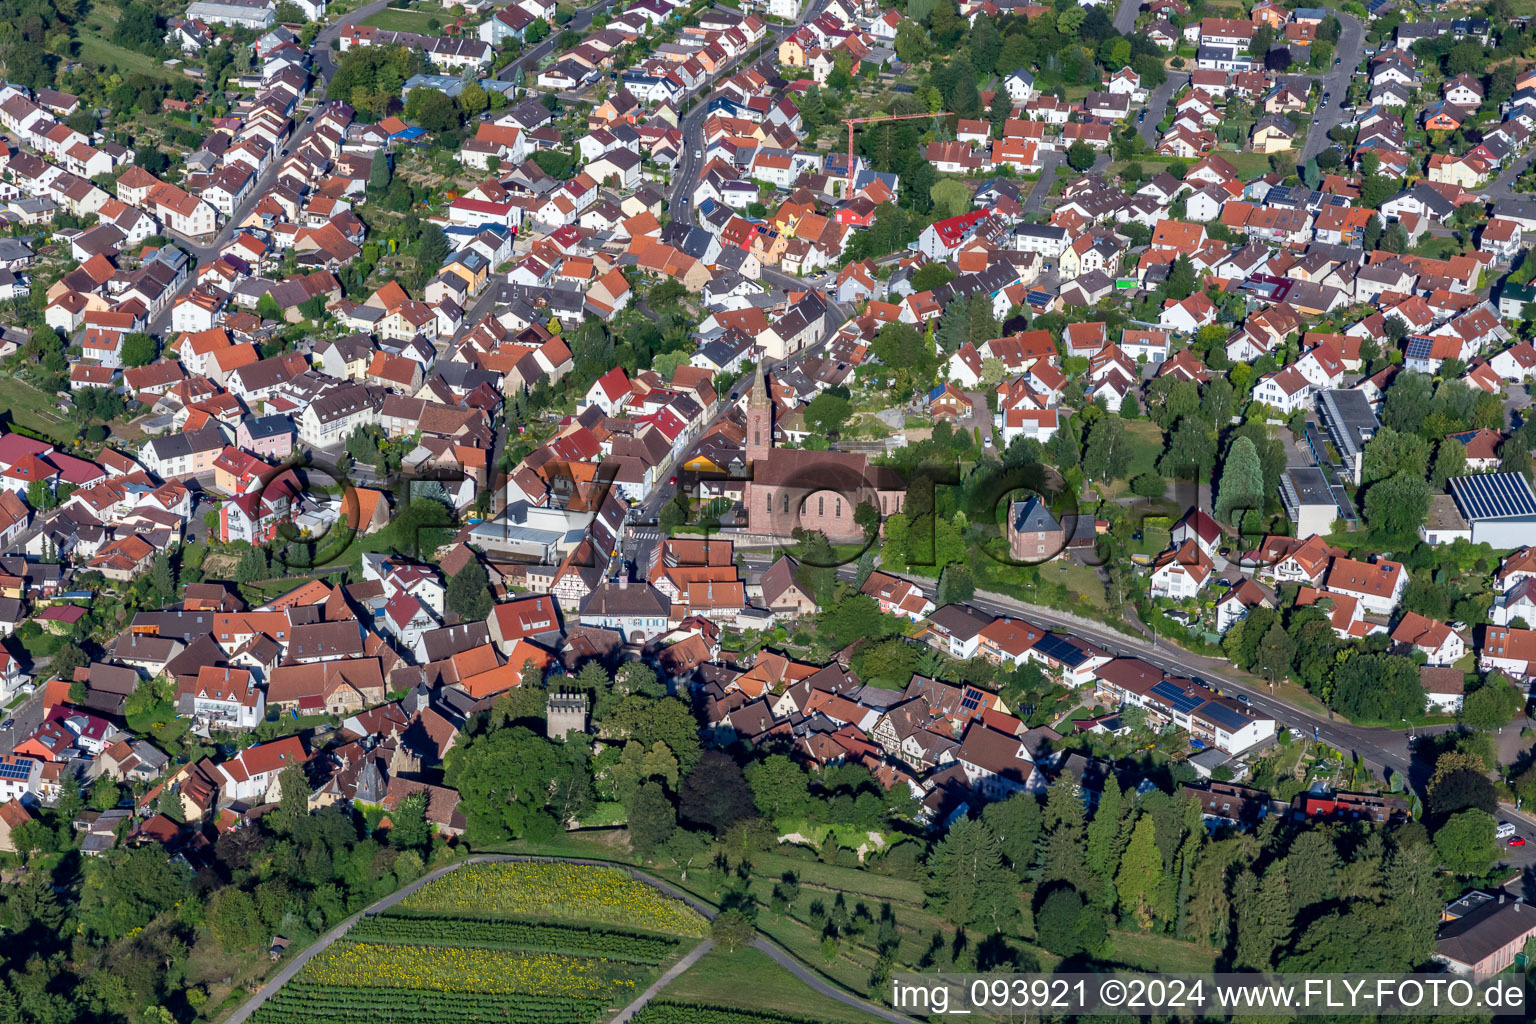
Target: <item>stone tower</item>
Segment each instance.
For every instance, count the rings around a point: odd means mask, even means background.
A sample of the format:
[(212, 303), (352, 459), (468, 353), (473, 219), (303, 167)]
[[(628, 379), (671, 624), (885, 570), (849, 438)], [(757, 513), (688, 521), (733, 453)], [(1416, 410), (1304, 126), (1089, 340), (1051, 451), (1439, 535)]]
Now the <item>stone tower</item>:
[(765, 370), (760, 363), (755, 370), (746, 413), (746, 431), (745, 454), (748, 464), (766, 459), (773, 446), (773, 425), (774, 415), (773, 402), (768, 386)]
[(546, 713), (546, 734), (548, 739), (563, 739), (572, 732), (581, 733), (586, 731), (588, 703), (587, 696), (583, 693), (565, 693), (551, 692), (547, 698)]

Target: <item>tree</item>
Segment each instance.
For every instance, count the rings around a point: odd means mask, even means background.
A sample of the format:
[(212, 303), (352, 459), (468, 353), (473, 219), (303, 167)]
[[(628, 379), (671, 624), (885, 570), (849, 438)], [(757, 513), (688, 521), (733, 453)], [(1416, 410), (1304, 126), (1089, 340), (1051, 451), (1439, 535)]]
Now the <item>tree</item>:
[(1431, 479), (1434, 490), (1443, 492), (1449, 479), (1467, 474), (1466, 448), (1462, 443), (1447, 437), (1439, 443), (1435, 457)]
[(390, 546), (400, 553), (419, 558), (430, 555), (451, 538), (452, 514), (442, 502), (428, 497), (419, 497), (411, 500), (398, 514), (389, 527)]
[(1239, 965), (1265, 970), (1273, 964), (1275, 954), (1289, 937), (1294, 927), (1288, 873), (1279, 865), (1265, 872), (1261, 883), (1257, 881), (1251, 871), (1243, 871), (1234, 886), (1232, 903), (1237, 909), (1236, 961)]
[(719, 913), (711, 924), (711, 940), (728, 951), (733, 951), (748, 946), (755, 940), (756, 934), (752, 921), (740, 909), (730, 908)]
[(451, 251), (451, 246), (441, 228), (434, 224), (427, 224), (423, 228), (417, 243), (419, 255), (418, 262), (421, 269), (425, 274), (435, 272), (447, 258)]
[(475, 82), (468, 82), (461, 90), (457, 98), (459, 106), (465, 115), (472, 117), (485, 111), (489, 105), (489, 99), (485, 89)]
[(290, 765), (281, 771), (279, 777), (280, 796), (278, 806), (271, 816), (273, 827), (280, 835), (291, 835), (297, 830), (301, 822), (308, 816), (311, 788), (302, 768), (297, 765)]
[(962, 182), (952, 179), (942, 179), (930, 187), (929, 194), (934, 206), (935, 212), (945, 217), (963, 214), (971, 208), (971, 193)]
[(946, 919), (959, 926), (984, 926), (994, 932), (1000, 931), (1018, 915), (1016, 884), (1003, 866), (1001, 851), (997, 838), (983, 821), (963, 820), (953, 826), (929, 859), (929, 891)]
[(237, 887), (227, 886), (215, 892), (207, 907), (207, 922), (214, 936), (228, 953), (253, 947), (262, 940), (262, 924), (250, 895)]
[(1216, 460), (1216, 442), (1213, 432), (1207, 423), (1198, 417), (1186, 416), (1180, 420), (1160, 461), (1160, 468), (1164, 476), (1188, 480), (1207, 479)]
[(1387, 226), (1381, 240), (1381, 248), (1391, 253), (1403, 253), (1408, 249), (1410, 242), (1406, 229), (1400, 221), (1394, 221)]
[(1437, 759), (1435, 772), (1427, 788), (1427, 804), (1431, 813), (1443, 819), (1468, 808), (1477, 808), (1492, 814), (1497, 810), (1498, 796), (1483, 761), (1475, 755), (1450, 750)]
[(731, 825), (752, 815), (754, 810), (754, 795), (737, 763), (729, 756), (719, 751), (704, 752), (697, 767), (684, 779), (680, 792), (680, 812), (684, 821), (709, 828), (717, 835), (723, 834)]
[(569, 760), (575, 748), (560, 747), (522, 726), (510, 726), (477, 735), (455, 746), (445, 761), (444, 784), (459, 791), (472, 842), (493, 842), (556, 826), (550, 811), (552, 794), (560, 790), (581, 792), (584, 784), (578, 784), (587, 771), (585, 763)]
[(1133, 454), (1133, 447), (1126, 430), (1124, 421), (1117, 416), (1101, 416), (1093, 424), (1089, 432), (1088, 444), (1083, 457), (1083, 469), (1087, 477), (1105, 482), (1124, 477), (1129, 468)]
[(1170, 267), (1169, 275), (1163, 287), (1168, 297), (1181, 301), (1193, 294), (1197, 284), (1197, 277), (1192, 263), (1187, 256), (1179, 255)]
[(1099, 949), (1107, 936), (1103, 915), (1085, 905), (1081, 896), (1071, 887), (1061, 886), (1052, 890), (1042, 902), (1036, 913), (1036, 929), (1040, 945), (1057, 956), (1069, 957)]
[(425, 791), (418, 791), (400, 800), (389, 815), (390, 828), (388, 838), (390, 845), (401, 850), (426, 850), (431, 844), (433, 827), (426, 817), (428, 799)]
[(1149, 471), (1137, 475), (1130, 483), (1132, 493), (1148, 500), (1159, 499), (1165, 496), (1167, 492), (1167, 480), (1156, 472)]
[(946, 565), (941, 571), (935, 598), (935, 603), (940, 606), (970, 601), (974, 596), (975, 590), (974, 579), (968, 565), (957, 562)]
[(1422, 714), (1425, 697), (1418, 680), (1417, 666), (1410, 660), (1376, 653), (1366, 654), (1357, 653), (1335, 666), (1332, 705), (1349, 717), (1358, 721), (1385, 722), (1397, 723), (1405, 716)]
[(1373, 485), (1366, 493), (1365, 518), (1372, 529), (1395, 535), (1406, 535), (1414, 532), (1424, 523), (1432, 498), (1428, 482), (1421, 476), (1401, 472), (1396, 475)]
[(124, 366), (132, 368), (146, 365), (154, 361), (158, 353), (158, 345), (151, 335), (141, 332), (132, 332), (124, 338), (121, 357)]
[(1294, 644), (1277, 617), (1264, 634), (1259, 644), (1254, 667), (1272, 683), (1288, 674), (1294, 652)]
[(1367, 222), (1363, 234), (1363, 243), (1365, 251), (1369, 252), (1377, 248), (1384, 230), (1383, 223), (1379, 215), (1373, 215)]
[(1137, 821), (1129, 843), (1122, 857), (1115, 881), (1115, 886), (1121, 905), (1132, 914), (1143, 929), (1150, 928), (1155, 920), (1165, 920), (1171, 916), (1171, 907), (1167, 906), (1161, 883), (1164, 872), (1162, 856), (1156, 844), (1154, 820), (1152, 814), (1142, 814)]
[(987, 803), (982, 811), (982, 819), (998, 839), (1000, 853), (1019, 878), (1027, 876), (1032, 870), (1043, 825), (1043, 818), (1038, 800), (1032, 793), (1016, 793), (1005, 800)]
[(805, 771), (794, 761), (782, 754), (773, 754), (747, 767), (745, 775), (759, 813), (770, 821), (793, 816), (803, 809), (808, 799), (808, 781)]
[(448, 132), (458, 128), (460, 121), (460, 111), (454, 100), (439, 90), (431, 88), (414, 88), (406, 102), (405, 114), (408, 118), (417, 122), (423, 130), (434, 133)]
[(1467, 809), (1452, 815), (1434, 834), (1434, 847), (1446, 869), (1457, 875), (1480, 876), (1487, 873), (1499, 855), (1495, 835), (1496, 827), (1495, 818), (1484, 809)]
[(1390, 427), (1383, 427), (1367, 442), (1362, 455), (1361, 482), (1368, 485), (1400, 473), (1421, 477), (1427, 475), (1430, 449), (1428, 442), (1417, 433), (1400, 432)]
[(56, 651), (49, 667), (55, 678), (66, 680), (72, 680), (76, 669), (84, 667), (89, 663), (88, 657), (78, 644), (71, 642), (67, 642)]
[(391, 178), (391, 168), (390, 157), (387, 152), (381, 150), (375, 152), (370, 162), (369, 172), (366, 185), (368, 191), (375, 195), (381, 196), (388, 190)]
[(1263, 473), (1256, 446), (1249, 436), (1237, 436), (1233, 442), (1224, 461), (1217, 494), (1216, 518), (1231, 525), (1236, 523), (1238, 514), (1249, 509), (1263, 509), (1265, 493)]
[(806, 422), (823, 437), (838, 437), (853, 414), (853, 407), (849, 398), (825, 390), (819, 394), (806, 405), (804, 415)]
[(655, 850), (666, 842), (676, 828), (676, 812), (661, 785), (655, 781), (644, 783), (636, 788), (627, 803), (627, 824), (631, 848), (643, 858), (648, 859)]
[(1474, 729), (1482, 731), (1493, 731), (1507, 725), (1520, 710), (1523, 702), (1520, 692), (1501, 676), (1494, 675), (1476, 690), (1466, 695), (1460, 715), (1462, 722)]
[(485, 620), (495, 603), (490, 590), (488, 576), (484, 567), (477, 559), (471, 559), (449, 579), (444, 598), (446, 607), (457, 615), (462, 622), (475, 622)]
[(1072, 169), (1081, 172), (1085, 172), (1092, 168), (1097, 158), (1096, 150), (1080, 140), (1076, 140), (1067, 149), (1067, 162)]

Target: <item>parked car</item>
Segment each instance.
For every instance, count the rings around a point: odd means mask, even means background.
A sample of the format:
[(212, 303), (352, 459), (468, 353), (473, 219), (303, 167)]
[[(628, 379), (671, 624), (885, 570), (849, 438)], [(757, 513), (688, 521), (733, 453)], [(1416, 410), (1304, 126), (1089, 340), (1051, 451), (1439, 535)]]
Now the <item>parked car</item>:
[(1526, 839), (1519, 836), (1511, 837), (1506, 843), (1510, 847), (1522, 847), (1526, 845)]

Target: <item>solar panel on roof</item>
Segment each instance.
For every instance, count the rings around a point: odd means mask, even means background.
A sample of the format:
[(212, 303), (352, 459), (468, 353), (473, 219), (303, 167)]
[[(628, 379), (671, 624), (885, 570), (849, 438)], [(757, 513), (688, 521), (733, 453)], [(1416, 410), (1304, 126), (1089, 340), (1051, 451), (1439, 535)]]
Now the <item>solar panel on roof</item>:
[(1240, 729), (1248, 724), (1248, 718), (1238, 711), (1219, 702), (1209, 701), (1199, 710), (1202, 716), (1229, 730)]
[(1523, 475), (1516, 473), (1498, 473), (1467, 477), (1453, 478), (1450, 483), (1454, 496), (1468, 519), (1497, 519), (1536, 516), (1536, 495)]
[(0, 779), (11, 780), (24, 780), (30, 777), (32, 768), (30, 761), (0, 763)]
[(1186, 714), (1198, 707), (1204, 702), (1204, 698), (1192, 696), (1173, 683), (1163, 680), (1153, 685), (1151, 692), (1170, 704), (1176, 713)]
[(1048, 634), (1035, 645), (1035, 650), (1049, 659), (1071, 666), (1081, 663), (1084, 659), (1083, 650), (1068, 640), (1055, 634)]

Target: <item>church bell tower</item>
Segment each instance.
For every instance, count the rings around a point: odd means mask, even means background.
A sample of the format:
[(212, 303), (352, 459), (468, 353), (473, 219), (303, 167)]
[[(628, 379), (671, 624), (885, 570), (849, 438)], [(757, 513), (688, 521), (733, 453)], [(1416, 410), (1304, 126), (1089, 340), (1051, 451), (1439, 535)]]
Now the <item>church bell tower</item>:
[(774, 410), (764, 368), (760, 364), (754, 371), (753, 384), (747, 401), (745, 453), (748, 464), (766, 459), (773, 446), (773, 428)]

